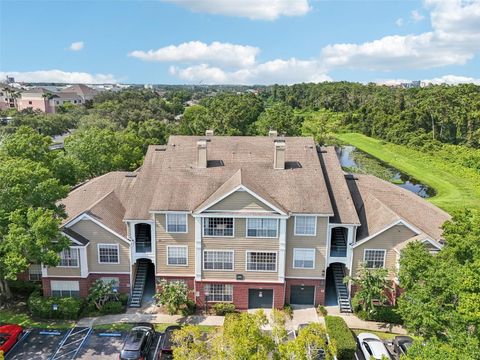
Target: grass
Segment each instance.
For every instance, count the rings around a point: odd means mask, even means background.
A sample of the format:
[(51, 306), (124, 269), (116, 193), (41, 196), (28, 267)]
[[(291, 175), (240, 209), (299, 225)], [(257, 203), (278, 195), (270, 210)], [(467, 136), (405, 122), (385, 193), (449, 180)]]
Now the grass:
[(472, 169), (469, 169), (458, 164), (453, 164), (433, 155), (415, 150), (402, 145), (398, 145), (371, 138), (361, 134), (355, 133), (346, 133), (342, 134), (336, 134), (336, 137), (343, 142), (350, 144), (411, 176), (436, 190), (436, 196), (426, 199), (446, 211), (451, 213), (464, 208), (473, 208), (480, 209), (480, 174)]
[(92, 326), (94, 330), (109, 331), (128, 331), (132, 329), (134, 324), (130, 323), (126, 323), (120, 322), (118, 323), (97, 325)]
[(385, 340), (390, 340), (399, 335), (399, 334), (390, 333), (386, 332), (375, 331), (363, 329), (354, 329), (352, 330), (356, 336), (359, 334), (364, 332), (373, 334), (379, 337), (380, 339)]
[(9, 310), (0, 310), (0, 323), (11, 323), (21, 325), (22, 327), (31, 328), (59, 329), (67, 329), (73, 327), (75, 322), (74, 321), (60, 320), (39, 320), (33, 319), (30, 315), (25, 312), (21, 312)]

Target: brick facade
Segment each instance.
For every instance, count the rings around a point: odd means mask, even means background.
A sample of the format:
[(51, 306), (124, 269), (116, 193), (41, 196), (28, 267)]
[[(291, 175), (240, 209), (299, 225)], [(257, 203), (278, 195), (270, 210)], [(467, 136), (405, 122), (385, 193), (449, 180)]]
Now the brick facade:
[(315, 286), (315, 300), (314, 305), (316, 306), (325, 304), (325, 293), (326, 289), (325, 284), (325, 279), (286, 279), (285, 303), (290, 303), (290, 295), (291, 285), (296, 286), (294, 285), (300, 286), (304, 285), (305, 286)]
[(156, 286), (157, 292), (160, 291), (158, 284), (158, 281), (162, 280), (173, 281), (184, 281), (187, 285), (188, 289), (190, 290), (189, 294), (189, 298), (194, 301), (195, 301), (195, 278), (193, 277), (172, 276), (171, 276), (157, 276), (156, 279), (157, 283)]
[(80, 297), (87, 297), (89, 289), (92, 283), (98, 279), (102, 277), (118, 277), (120, 282), (119, 291), (121, 293), (130, 293), (130, 274), (89, 274), (88, 278), (72, 277), (52, 277), (42, 278), (42, 284), (43, 292), (44, 296), (51, 296), (51, 280), (68, 281), (78, 281), (79, 283)]

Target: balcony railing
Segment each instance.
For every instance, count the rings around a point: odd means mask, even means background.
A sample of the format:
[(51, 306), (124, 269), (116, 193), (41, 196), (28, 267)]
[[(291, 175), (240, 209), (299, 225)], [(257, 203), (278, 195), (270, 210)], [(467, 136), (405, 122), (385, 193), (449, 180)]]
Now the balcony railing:
[(152, 251), (152, 247), (151, 242), (136, 242), (135, 245), (135, 249), (136, 253), (149, 253)]
[(330, 257), (346, 257), (347, 255), (347, 246), (342, 245), (338, 245), (332, 244), (331, 246), (330, 253)]

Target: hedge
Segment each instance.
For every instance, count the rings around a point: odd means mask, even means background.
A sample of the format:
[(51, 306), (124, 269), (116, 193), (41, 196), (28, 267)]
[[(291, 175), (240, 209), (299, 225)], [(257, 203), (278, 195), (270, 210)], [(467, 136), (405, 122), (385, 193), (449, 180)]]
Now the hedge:
[[(28, 299), (28, 306), (31, 313), (35, 317), (46, 319), (56, 319), (73, 320), (77, 319), (84, 305), (84, 301), (83, 299), (67, 297), (42, 297), (39, 292), (33, 292)], [(55, 310), (53, 309), (53, 305), (57, 305)]]
[(403, 321), (402, 317), (398, 313), (396, 307), (386, 306), (375, 306), (375, 310), (371, 313), (367, 313), (367, 312), (363, 310), (359, 310), (354, 313), (361, 319), (368, 321), (372, 321), (388, 323), (393, 324), (403, 325)]
[(355, 354), (357, 346), (355, 338), (345, 322), (341, 317), (333, 316), (326, 316), (325, 319), (327, 332), (330, 338), (335, 344), (337, 352), (337, 356), (338, 360), (351, 360), (355, 358)]
[(8, 282), (10, 289), (14, 294), (18, 294), (26, 296), (28, 296), (35, 291), (40, 291), (42, 286), (38, 283), (30, 281), (18, 280), (15, 281), (10, 281)]
[(125, 312), (125, 308), (121, 301), (107, 301), (103, 306), (100, 311), (102, 315), (123, 313)]
[(224, 316), (229, 313), (233, 313), (236, 312), (236, 309), (234, 304), (230, 303), (217, 303), (212, 306), (213, 312), (214, 310), (215, 315)]

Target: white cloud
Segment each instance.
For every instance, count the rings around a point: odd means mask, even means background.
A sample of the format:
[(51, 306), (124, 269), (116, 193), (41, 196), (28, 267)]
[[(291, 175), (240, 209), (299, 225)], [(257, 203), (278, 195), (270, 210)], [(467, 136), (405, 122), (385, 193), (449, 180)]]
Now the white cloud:
[(176, 4), (196, 12), (200, 12), (238, 17), (246, 17), (253, 20), (274, 20), (282, 16), (299, 16), (304, 15), (311, 9), (307, 0), (162, 0), (162, 1)]
[(403, 26), (404, 24), (404, 19), (402, 18), (398, 18), (395, 22), (395, 24), (399, 27)]
[(84, 47), (84, 42), (82, 41), (77, 41), (79, 42), (74, 42), (70, 44), (69, 50), (74, 51), (79, 51), (83, 49)]
[(480, 85), (480, 78), (475, 78), (462, 76), (452, 75), (445, 75), (443, 76), (430, 79), (422, 80), (422, 82), (433, 84), (448, 84), (452, 85), (468, 83), (472, 83), (478, 85)]
[(258, 47), (238, 45), (227, 43), (214, 42), (208, 44), (198, 41), (192, 41), (176, 45), (172, 45), (154, 50), (143, 51), (139, 50), (132, 51), (127, 55), (146, 61), (173, 62), (206, 62), (231, 66), (245, 66), (253, 64), (256, 56), (260, 51)]
[(14, 77), (17, 82), (47, 82), (70, 83), (86, 83), (90, 84), (99, 83), (116, 83), (117, 81), (112, 74), (91, 74), (83, 72), (67, 72), (59, 70), (40, 70), (42, 71), (20, 72), (0, 72), (0, 78), (4, 78), (8, 75)]
[(412, 12), (411, 10), (411, 19), (415, 22), (419, 22), (423, 20), (426, 17), (417, 10), (413, 10)]

